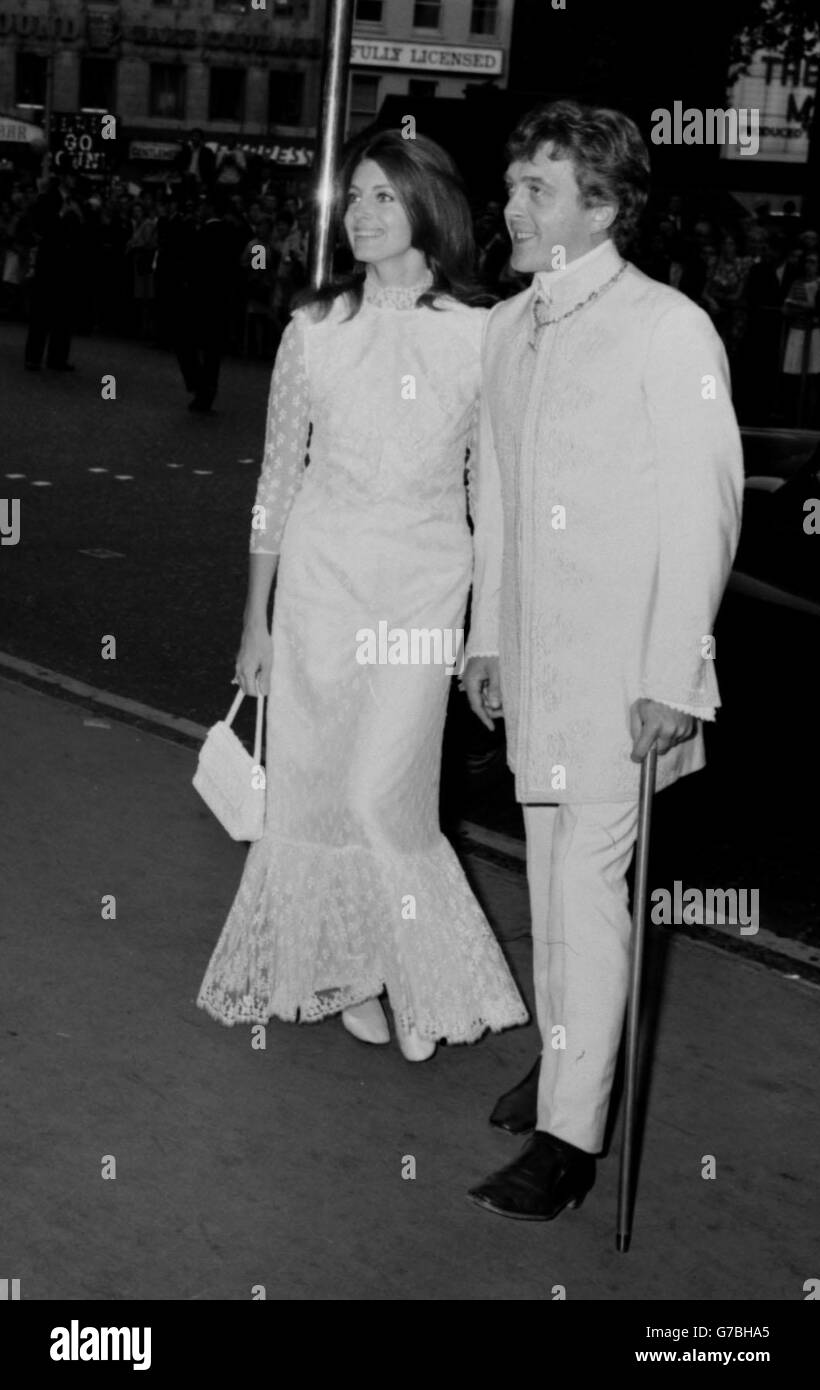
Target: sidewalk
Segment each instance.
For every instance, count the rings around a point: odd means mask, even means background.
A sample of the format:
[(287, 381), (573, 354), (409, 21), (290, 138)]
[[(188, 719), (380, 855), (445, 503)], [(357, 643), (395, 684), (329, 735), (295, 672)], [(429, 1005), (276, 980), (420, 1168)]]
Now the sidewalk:
[[(490, 1130), (485, 1119), (496, 1097), (527, 1069), (539, 1045), (533, 1025), (465, 1048), (440, 1048), (432, 1062), (411, 1067), (394, 1047), (368, 1050), (345, 1033), (336, 1019), (313, 1027), (270, 1023), (266, 1051), (252, 1049), (249, 1027), (223, 1028), (194, 1006), (199, 983), (239, 880), (245, 850), (230, 841), (190, 787), (196, 755), (176, 743), (0, 679), (4, 829), (2, 838), (3, 1084), (6, 1124), (2, 1277), (20, 1279), (23, 1300), (247, 1300), (261, 1283), (269, 1300), (552, 1300), (555, 1284), (576, 1300), (802, 1300), (804, 1280), (818, 1276), (817, 1076), (820, 1072), (820, 991), (693, 940), (655, 929), (653, 964), (664, 969), (631, 1252), (614, 1252), (619, 1128), (584, 1207), (547, 1225), (505, 1221), (467, 1203), (464, 1189), (515, 1154), (519, 1142)], [(524, 879), (471, 855), (468, 869), (521, 982), (529, 982)], [(101, 899), (116, 897), (116, 921), (101, 919)], [(106, 1155), (116, 1158), (116, 1180), (100, 1177)], [(700, 1176), (706, 1154), (715, 1158), (715, 1180)], [(401, 1178), (407, 1155), (415, 1157), (416, 1180)]]

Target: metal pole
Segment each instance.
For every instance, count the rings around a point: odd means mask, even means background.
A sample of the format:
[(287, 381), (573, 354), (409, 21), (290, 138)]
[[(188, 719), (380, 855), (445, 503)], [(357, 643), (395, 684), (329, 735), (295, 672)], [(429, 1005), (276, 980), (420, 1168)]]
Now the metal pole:
[(343, 141), (354, 0), (327, 0), (328, 5), (325, 28), (325, 48), (322, 81), (321, 114), (318, 133), (317, 168), (315, 188), (315, 201), (310, 241), (309, 276), (312, 289), (319, 289), (330, 277), (333, 250), (332, 239), (333, 184)]
[(632, 943), (627, 1017), (625, 1106), (622, 1140), (617, 1222), (616, 1249), (623, 1254), (628, 1250), (631, 1236), (631, 1216), (630, 1203), (636, 1109), (641, 979), (643, 960), (650, 825), (657, 764), (657, 748), (654, 744), (645, 756), (641, 769), (632, 923)]

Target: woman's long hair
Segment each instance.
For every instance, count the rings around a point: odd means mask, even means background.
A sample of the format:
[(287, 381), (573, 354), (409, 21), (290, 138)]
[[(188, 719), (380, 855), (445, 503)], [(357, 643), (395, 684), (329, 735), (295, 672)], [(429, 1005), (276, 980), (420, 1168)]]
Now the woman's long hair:
[[(458, 171), (449, 155), (435, 142), (421, 134), (406, 140), (400, 131), (389, 129), (358, 137), (346, 146), (334, 191), (333, 221), (337, 238), (341, 232), (349, 190), (357, 166), (366, 158), (376, 163), (394, 187), (411, 225), (412, 246), (424, 254), (433, 278), (432, 286), (419, 297), (418, 304), (434, 308), (436, 296), (446, 295), (468, 304), (487, 303), (492, 299), (478, 283), (475, 274), (475, 244), (471, 213)], [(348, 294), (351, 307), (347, 318), (352, 318), (361, 308), (367, 263), (356, 261), (351, 272), (335, 277), (319, 290), (304, 289), (294, 300), (293, 308), (314, 305), (320, 318), (326, 316), (333, 301), (341, 295)]]

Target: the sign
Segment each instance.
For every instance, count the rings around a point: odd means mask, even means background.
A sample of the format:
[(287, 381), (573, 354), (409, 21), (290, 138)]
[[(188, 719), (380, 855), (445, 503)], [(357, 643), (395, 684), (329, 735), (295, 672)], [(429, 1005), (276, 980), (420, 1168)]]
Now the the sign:
[(103, 140), (101, 133), (103, 115), (99, 113), (82, 112), (78, 113), (56, 113), (52, 115), (50, 129), (50, 145), (55, 169), (70, 169), (87, 173), (100, 173), (104, 170), (108, 153), (116, 142)]
[(177, 143), (158, 141), (132, 140), (129, 145), (129, 159), (134, 160), (150, 160), (166, 162), (171, 162), (180, 151), (181, 145)]
[(57, 39), (61, 41), (77, 39), (78, 33), (78, 24), (75, 18), (67, 16), (23, 14), (12, 12), (0, 12), (0, 38), (11, 36), (22, 38), (39, 39)]
[(0, 142), (21, 143), (37, 143), (44, 140), (44, 132), (40, 127), (21, 121), (12, 118), (0, 117)]
[(503, 49), (436, 45), (414, 42), (393, 42), (355, 39), (351, 46), (350, 63), (355, 66), (370, 66), (430, 71), (445, 75), (449, 73), (486, 76), (500, 76), (503, 68)]
[(188, 27), (134, 25), (122, 29), (122, 38), (127, 42), (139, 46), (182, 49), (200, 46), (204, 49), (221, 49), (246, 53), (250, 52), (292, 58), (318, 58), (321, 54), (321, 42), (317, 36), (302, 36), (274, 35), (262, 28), (254, 32), (243, 32), (233, 29), (214, 29), (203, 31)]
[(238, 141), (238, 148), (281, 166), (290, 166), (308, 168), (312, 167), (314, 154), (313, 142), (298, 142), (284, 139), (278, 142), (262, 143)]
[[(814, 53), (801, 59), (786, 60), (783, 55), (763, 50), (756, 54), (748, 72), (741, 75), (732, 87), (726, 105), (737, 108), (757, 108), (759, 112), (759, 150), (755, 159), (788, 163), (803, 163), (807, 160), (809, 141), (808, 135), (820, 71), (820, 46)], [(738, 147), (726, 144), (722, 152), (724, 158), (738, 158), (742, 152)]]

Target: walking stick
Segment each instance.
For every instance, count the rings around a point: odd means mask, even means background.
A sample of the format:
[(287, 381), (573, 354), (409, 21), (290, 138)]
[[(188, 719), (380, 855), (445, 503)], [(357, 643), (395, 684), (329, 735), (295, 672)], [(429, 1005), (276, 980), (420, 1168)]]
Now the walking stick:
[(632, 941), (627, 1018), (625, 1105), (622, 1139), (618, 1202), (616, 1248), (622, 1254), (628, 1250), (631, 1236), (631, 1214), (630, 1195), (633, 1158), (638, 1061), (640, 995), (643, 960), (647, 879), (651, 814), (656, 775), (657, 747), (653, 745), (644, 758), (641, 769), (632, 922)]

